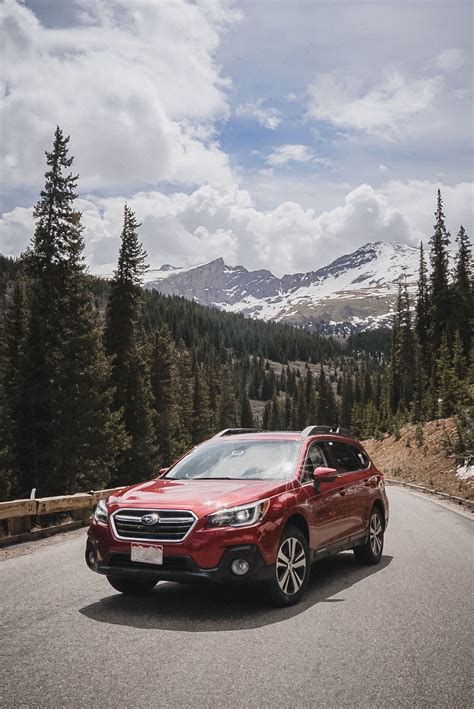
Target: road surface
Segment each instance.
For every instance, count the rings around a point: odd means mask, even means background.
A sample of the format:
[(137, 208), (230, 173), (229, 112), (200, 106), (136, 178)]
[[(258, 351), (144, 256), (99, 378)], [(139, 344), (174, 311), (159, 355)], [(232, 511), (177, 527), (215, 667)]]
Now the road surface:
[(247, 598), (217, 589), (207, 590), (161, 583), (149, 598), (133, 599), (116, 594), (104, 578), (90, 572), (83, 562), (84, 529), (36, 546), (31, 552), (0, 562), (0, 707), (8, 707), (184, 707), (384, 707), (466, 707), (470, 705), (472, 589), (472, 520), (400, 488), (390, 488), (391, 520), (380, 566), (359, 568), (350, 552), (314, 565), (308, 594), (300, 605), (289, 609), (267, 609)]

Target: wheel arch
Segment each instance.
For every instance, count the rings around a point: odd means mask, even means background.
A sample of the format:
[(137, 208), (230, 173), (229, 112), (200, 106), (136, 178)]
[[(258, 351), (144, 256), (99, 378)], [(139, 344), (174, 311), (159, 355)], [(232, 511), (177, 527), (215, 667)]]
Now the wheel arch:
[(303, 514), (295, 512), (287, 519), (285, 523), (285, 527), (290, 525), (294, 526), (300, 530), (304, 535), (308, 544), (310, 543), (309, 526), (307, 521)]
[[(373, 503), (370, 515), (374, 509), (377, 509), (380, 513), (382, 517), (383, 523), (383, 528), (385, 528), (386, 524), (385, 508), (383, 502), (378, 499)], [(369, 525), (370, 523), (370, 516), (369, 518)]]

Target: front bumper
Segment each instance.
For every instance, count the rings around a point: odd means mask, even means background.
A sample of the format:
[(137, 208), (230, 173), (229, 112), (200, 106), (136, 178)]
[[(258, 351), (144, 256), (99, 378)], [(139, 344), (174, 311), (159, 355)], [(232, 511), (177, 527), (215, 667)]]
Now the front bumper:
[[(264, 582), (270, 580), (275, 572), (275, 566), (266, 564), (258, 546), (254, 545), (235, 546), (227, 548), (217, 566), (213, 568), (200, 568), (190, 556), (184, 555), (169, 555), (165, 553), (162, 565), (158, 566), (154, 565), (131, 562), (129, 551), (111, 552), (102, 560), (97, 552), (97, 543), (93, 536), (88, 536), (86, 547), (86, 563), (92, 571), (109, 576), (142, 579), (147, 578), (184, 583), (207, 582), (221, 584), (234, 583), (243, 584)], [(249, 564), (249, 572), (240, 577), (232, 572), (231, 565), (235, 559), (245, 559)]]

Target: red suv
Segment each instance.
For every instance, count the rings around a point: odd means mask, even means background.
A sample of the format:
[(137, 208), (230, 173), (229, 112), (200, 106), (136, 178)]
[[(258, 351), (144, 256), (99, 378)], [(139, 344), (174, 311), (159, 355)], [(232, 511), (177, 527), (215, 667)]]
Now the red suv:
[(377, 564), (381, 558), (389, 511), (382, 473), (377, 470), (362, 447), (346, 430), (311, 425), (302, 432), (264, 432), (246, 429), (227, 429), (194, 448), (154, 480), (126, 488), (98, 503), (88, 532), (86, 559), (89, 569), (105, 575), (115, 589), (124, 593), (142, 593), (150, 590), (161, 580), (184, 582), (199, 580), (222, 583), (257, 584), (265, 589), (275, 605), (288, 605), (298, 602), (304, 594), (313, 560), (352, 548), (357, 559), (364, 564)]

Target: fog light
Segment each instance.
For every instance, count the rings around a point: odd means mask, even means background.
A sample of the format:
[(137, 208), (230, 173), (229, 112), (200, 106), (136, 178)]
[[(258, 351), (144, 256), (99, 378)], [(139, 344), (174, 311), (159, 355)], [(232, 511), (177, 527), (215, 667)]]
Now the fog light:
[(246, 560), (242, 559), (237, 559), (232, 562), (231, 567), (232, 572), (236, 575), (241, 576), (245, 575), (249, 570), (249, 564)]

